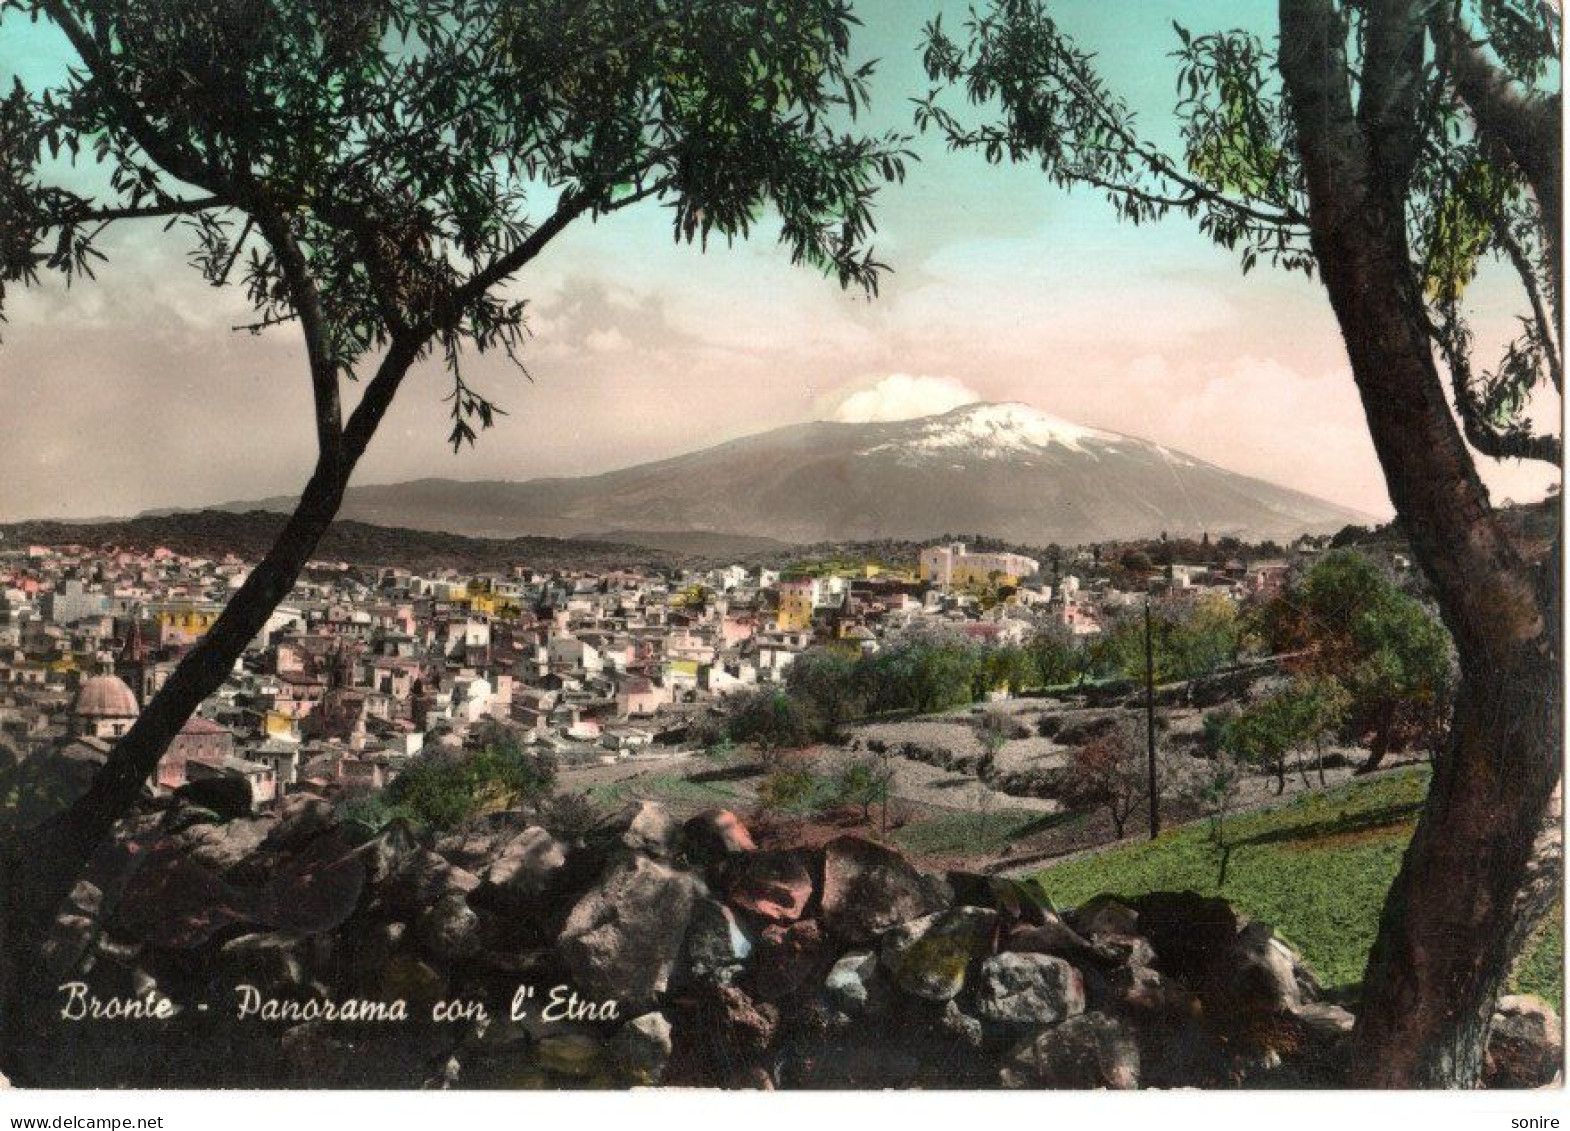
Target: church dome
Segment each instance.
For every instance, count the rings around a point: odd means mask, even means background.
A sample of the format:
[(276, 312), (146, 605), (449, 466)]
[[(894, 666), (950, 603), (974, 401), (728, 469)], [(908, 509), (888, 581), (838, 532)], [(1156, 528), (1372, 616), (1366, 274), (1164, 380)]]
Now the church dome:
[(103, 674), (89, 678), (82, 683), (76, 699), (73, 713), (79, 718), (134, 718), (140, 713), (137, 701), (130, 687), (120, 677), (110, 674)]

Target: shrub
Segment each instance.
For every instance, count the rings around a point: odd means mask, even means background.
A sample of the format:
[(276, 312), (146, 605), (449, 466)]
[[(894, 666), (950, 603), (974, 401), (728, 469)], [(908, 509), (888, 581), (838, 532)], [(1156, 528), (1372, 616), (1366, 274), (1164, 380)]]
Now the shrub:
[(811, 771), (804, 768), (782, 768), (769, 775), (758, 787), (758, 802), (763, 809), (777, 811), (800, 811), (813, 809), (821, 803), (820, 781)]
[(817, 736), (818, 727), (804, 705), (783, 691), (767, 689), (761, 690), (739, 697), (730, 716), (727, 731), (729, 738), (736, 742), (752, 742), (765, 752), (784, 749), (797, 749), (811, 744)]
[(352, 843), (361, 843), (374, 837), (397, 817), (411, 818), (412, 814), (406, 809), (390, 800), (385, 792), (377, 791), (344, 798), (337, 808), (339, 822)]
[(602, 814), (588, 791), (565, 791), (552, 794), (539, 804), (540, 819), (545, 828), (559, 838), (570, 841), (577, 840), (586, 835), (600, 823)]
[(1215, 756), (1228, 749), (1229, 731), (1240, 710), (1235, 705), (1227, 704), (1215, 710), (1205, 713), (1202, 719), (1203, 736), (1202, 741), (1204, 751), (1209, 756)]
[(556, 770), (554, 759), (547, 755), (526, 752), (514, 744), (493, 746), (474, 753), (434, 753), (420, 757), (405, 768), (385, 792), (387, 801), (420, 823), (438, 830), (449, 830), (476, 813), (508, 808), (545, 797), (554, 785)]

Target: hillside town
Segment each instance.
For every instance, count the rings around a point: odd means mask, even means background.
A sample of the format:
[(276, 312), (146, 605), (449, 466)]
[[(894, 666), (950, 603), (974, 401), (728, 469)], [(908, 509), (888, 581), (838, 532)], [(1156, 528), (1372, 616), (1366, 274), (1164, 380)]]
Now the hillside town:
[[(1240, 602), (1281, 587), (1287, 558), (1207, 564), (1176, 563), (1118, 575), (1122, 588), (1098, 568), (1100, 549), (1076, 550), (1051, 562), (949, 542), (925, 548), (914, 567), (842, 562), (782, 570), (738, 565), (688, 570), (539, 571), (524, 567), (475, 575), (317, 562), (255, 638), (219, 693), (207, 700), (165, 752), (150, 788), (166, 793), (209, 778), (242, 780), (256, 808), (274, 807), (294, 793), (326, 795), (383, 788), (422, 750), (475, 748), (499, 723), (526, 746), (548, 752), (564, 767), (666, 758), (688, 749), (692, 721), (734, 693), (778, 683), (803, 651), (835, 642), (845, 652), (875, 653), (892, 634), (941, 625), (983, 645), (1019, 643), (1045, 626), (1084, 639), (1149, 596), (1182, 603), (1214, 595)], [(149, 552), (35, 545), (0, 549), (0, 738), (12, 763), (46, 761), (83, 779), (97, 767), (247, 578), (247, 564), (235, 557), (197, 558), (158, 548)], [(1311, 553), (1326, 540), (1305, 539), (1289, 553)]]

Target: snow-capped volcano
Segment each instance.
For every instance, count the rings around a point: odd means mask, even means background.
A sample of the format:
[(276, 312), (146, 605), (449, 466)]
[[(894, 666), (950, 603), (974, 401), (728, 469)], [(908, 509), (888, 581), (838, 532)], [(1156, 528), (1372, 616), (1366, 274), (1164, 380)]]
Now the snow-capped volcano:
[[(349, 489), (341, 513), (345, 519), (490, 537), (700, 531), (800, 542), (932, 538), (946, 533), (989, 534), (1025, 544), (1075, 544), (1169, 533), (1284, 539), (1370, 520), (1366, 515), (1128, 436), (1088, 428), (1016, 403), (977, 403), (923, 418), (889, 422), (814, 422), (781, 428), (676, 457), (589, 477), (488, 483), (435, 479)], [(228, 509), (289, 509), (291, 499), (231, 504)]]
[[(920, 428), (900, 440), (901, 454), (913, 457), (928, 453), (942, 455), (960, 452), (982, 459), (1008, 459), (1056, 446), (1078, 452), (1118, 444), (1124, 437), (1079, 425), (1018, 402), (994, 403), (977, 402), (916, 421)], [(869, 448), (868, 455), (891, 449), (892, 443)]]

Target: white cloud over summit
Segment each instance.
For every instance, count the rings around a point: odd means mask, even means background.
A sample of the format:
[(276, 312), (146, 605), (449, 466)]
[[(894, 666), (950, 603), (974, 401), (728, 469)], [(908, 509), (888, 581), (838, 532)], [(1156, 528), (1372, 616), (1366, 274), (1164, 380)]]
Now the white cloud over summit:
[(955, 378), (895, 373), (883, 378), (871, 386), (849, 394), (835, 408), (832, 419), (839, 422), (858, 423), (897, 421), (939, 414), (984, 399), (976, 391)]

